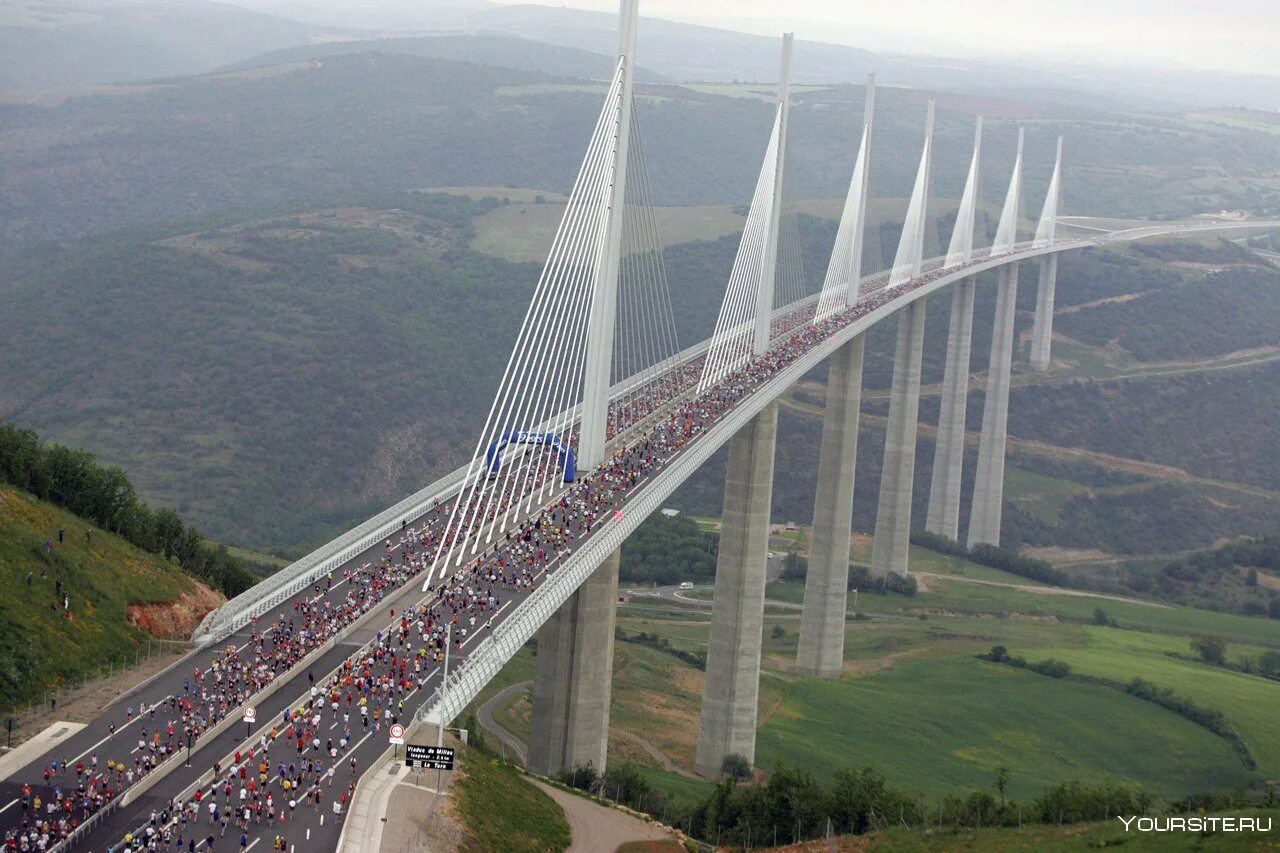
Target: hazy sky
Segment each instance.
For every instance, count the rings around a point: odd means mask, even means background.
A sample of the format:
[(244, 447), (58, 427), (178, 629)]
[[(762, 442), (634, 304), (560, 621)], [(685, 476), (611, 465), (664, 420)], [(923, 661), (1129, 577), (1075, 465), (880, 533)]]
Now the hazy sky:
[[(642, 0), (640, 14), (770, 35), (792, 28), (800, 38), (849, 44), (882, 52), (934, 53), (967, 57), (1072, 57), (1095, 62), (1210, 68), (1280, 75), (1280, 0), (969, 0), (652, 0)], [(536, 3), (616, 12), (618, 0), (569, 0), (563, 3)], [(529, 3), (537, 0), (495, 0), (504, 3)]]

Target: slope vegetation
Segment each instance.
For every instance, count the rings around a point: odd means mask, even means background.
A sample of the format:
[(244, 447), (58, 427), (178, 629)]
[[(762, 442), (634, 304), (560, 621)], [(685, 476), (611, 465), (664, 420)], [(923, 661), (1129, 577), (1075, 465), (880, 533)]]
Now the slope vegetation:
[(16, 706), (46, 689), (67, 683), (110, 663), (132, 661), (135, 648), (149, 636), (137, 624), (173, 626), (179, 617), (193, 623), (224, 599), (168, 561), (141, 550), (63, 510), (10, 487), (0, 485), (0, 694), (6, 707)]

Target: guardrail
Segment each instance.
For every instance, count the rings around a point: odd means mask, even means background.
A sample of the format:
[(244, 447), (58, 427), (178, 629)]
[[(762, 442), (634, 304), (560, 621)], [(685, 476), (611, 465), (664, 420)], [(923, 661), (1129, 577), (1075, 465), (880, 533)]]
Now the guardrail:
[(204, 645), (217, 641), (244, 626), (254, 617), (267, 612), (309, 586), (316, 578), (340, 566), (378, 542), (383, 541), (400, 530), (403, 522), (420, 516), (432, 507), (434, 501), (446, 499), (453, 496), (461, 485), (468, 466), (463, 466), (416, 493), (404, 499), (237, 596), (217, 610), (207, 614), (196, 631), (193, 640)]

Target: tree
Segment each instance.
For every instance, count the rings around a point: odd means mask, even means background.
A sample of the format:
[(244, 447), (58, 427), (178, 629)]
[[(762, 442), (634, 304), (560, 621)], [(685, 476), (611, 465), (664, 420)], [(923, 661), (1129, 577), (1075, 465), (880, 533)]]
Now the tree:
[(1270, 676), (1280, 676), (1280, 651), (1270, 650), (1263, 654), (1259, 662), (1259, 670), (1264, 674)]
[(1008, 651), (1006, 647), (1002, 645), (996, 645), (991, 648), (988, 656), (991, 661), (996, 662), (1006, 662), (1009, 658)]
[(1191, 647), (1205, 663), (1222, 666), (1226, 661), (1226, 642), (1219, 637), (1207, 636), (1197, 636), (1191, 642)]
[(783, 560), (783, 567), (781, 575), (781, 579), (786, 580), (802, 580), (806, 578), (807, 574), (807, 561), (795, 550), (793, 549), (788, 551)]
[(773, 639), (777, 640), (784, 639), (786, 632), (782, 625), (774, 623), (771, 633)]
[(723, 759), (721, 770), (722, 775), (731, 779), (742, 781), (750, 779), (754, 773), (750, 761), (740, 754), (730, 753)]
[(1255, 587), (1258, 585), (1258, 573), (1256, 568), (1250, 568), (1246, 575), (1246, 579), (1245, 580), (1246, 586)]
[(995, 787), (1000, 797), (1001, 805), (1005, 805), (1006, 801), (1006, 791), (1011, 773), (1010, 769), (1006, 766), (1002, 766), (998, 769), (995, 783)]

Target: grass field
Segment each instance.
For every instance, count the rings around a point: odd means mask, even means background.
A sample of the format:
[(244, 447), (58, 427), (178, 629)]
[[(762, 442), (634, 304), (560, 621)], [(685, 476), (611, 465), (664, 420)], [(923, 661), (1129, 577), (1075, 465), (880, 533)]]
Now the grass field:
[[(1064, 660), (1077, 672), (1127, 682), (1138, 676), (1202, 704), (1221, 710), (1239, 731), (1252, 751), (1261, 771), (1272, 778), (1280, 776), (1280, 683), (1168, 656), (1167, 651), (1190, 655), (1188, 638), (1156, 635), (1090, 626), (1083, 628), (1082, 645), (1046, 649), (1042, 654)], [(1229, 658), (1237, 659), (1246, 653), (1256, 657), (1257, 648), (1234, 646), (1229, 649)]]
[(757, 736), (757, 763), (767, 768), (793, 763), (826, 778), (842, 767), (874, 766), (894, 784), (934, 795), (990, 788), (1000, 766), (1012, 769), (1009, 791), (1016, 798), (1030, 798), (1057, 781), (1106, 777), (1135, 783), (1154, 793), (1173, 797), (1191, 790), (1228, 787), (1259, 778), (1245, 770), (1227, 742), (1171, 712), (1105, 688), (1060, 681), (1013, 668), (965, 657), (914, 662), (885, 671), (870, 679), (801, 680)]
[(1173, 606), (1165, 606), (1085, 596), (1061, 594), (1048, 595), (1016, 589), (949, 581), (931, 581), (931, 591), (909, 599), (890, 596), (885, 598), (888, 607), (912, 611), (930, 608), (945, 608), (977, 613), (1019, 613), (1089, 621), (1096, 609), (1101, 608), (1124, 627), (1182, 635), (1213, 634), (1238, 642), (1280, 647), (1280, 622)]
[[(132, 659), (135, 648), (147, 635), (127, 623), (128, 605), (171, 601), (197, 588), (195, 582), (175, 565), (143, 551), (69, 513), (9, 487), (0, 487), (0, 658), (7, 662), (0, 669), (0, 709), (7, 709), (48, 688), (62, 685), (113, 661)], [(66, 618), (55, 584), (60, 580), (70, 599), (71, 619)], [(57, 544), (59, 528), (64, 532), (64, 542)], [(46, 552), (45, 540), (53, 542)]]
[[(475, 219), (476, 238), (471, 245), (477, 251), (515, 262), (543, 262), (564, 211), (564, 197), (551, 192), (531, 189), (476, 187), (438, 189), (474, 197), (509, 197), (513, 203), (495, 209)], [(736, 211), (734, 204), (679, 207), (657, 207), (655, 211), (659, 232), (666, 246), (699, 240), (712, 240), (741, 231), (745, 222), (745, 215)], [(907, 203), (906, 199), (883, 198), (869, 200), (867, 214), (869, 224), (874, 226), (886, 221), (900, 221)], [(822, 219), (838, 219), (844, 198), (796, 200), (796, 210)], [(941, 215), (955, 209), (955, 200), (933, 200), (930, 209), (931, 214)], [(541, 194), (547, 203), (535, 204), (533, 198)], [(998, 216), (999, 210), (991, 210), (993, 216)]]
[(1063, 479), (1041, 475), (1009, 465), (1005, 471), (1005, 487), (1008, 491), (1009, 501), (1051, 526), (1061, 521), (1062, 512), (1072, 496), (1089, 491), (1088, 486)]
[(517, 770), (477, 751), (464, 748), (461, 752), (463, 772), (454, 784), (456, 810), (474, 843), (466, 848), (490, 851), (562, 851), (570, 844), (570, 829), (562, 810), (548, 795), (523, 778)]
[(687, 808), (703, 802), (711, 793), (714, 787), (712, 782), (693, 778), (643, 765), (637, 765), (640, 775), (653, 787), (667, 793), (672, 799), (672, 806), (678, 808)]

